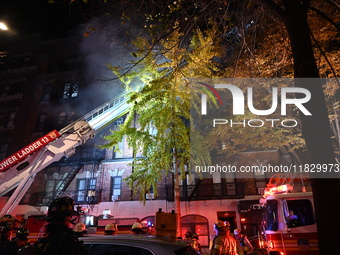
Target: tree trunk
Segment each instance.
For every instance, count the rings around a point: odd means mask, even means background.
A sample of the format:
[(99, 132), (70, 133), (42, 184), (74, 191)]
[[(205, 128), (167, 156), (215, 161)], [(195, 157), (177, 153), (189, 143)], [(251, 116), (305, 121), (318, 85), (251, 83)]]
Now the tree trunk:
[[(180, 197), (180, 175), (177, 170), (176, 172), (175, 181), (175, 189), (174, 187), (175, 196), (174, 198), (175, 202), (177, 217), (177, 237), (181, 237), (181, 221), (180, 223), (181, 218), (181, 214)], [(177, 168), (178, 170), (178, 165)]]
[[(301, 113), (302, 130), (304, 138), (306, 142), (309, 164), (332, 164), (336, 163), (331, 138), (331, 132), (321, 79), (313, 79), (307, 80), (295, 79), (297, 87), (303, 87), (309, 90), (312, 96), (310, 101), (305, 106), (312, 114), (312, 116), (306, 116)], [(322, 172), (323, 176), (317, 175), (313, 175), (312, 186), (317, 223), (320, 254), (333, 254), (334, 250), (332, 243), (337, 243), (340, 238), (339, 233), (340, 224), (339, 213), (339, 204), (338, 202), (340, 182), (338, 178), (338, 174), (329, 174), (327, 179), (318, 177), (326, 177)], [(319, 78), (319, 74), (313, 52), (309, 27), (307, 21), (307, 7), (303, 5), (303, 1), (293, 0), (284, 0), (285, 14), (285, 24), (289, 35), (294, 61), (294, 78)]]
[(181, 237), (181, 221), (180, 223), (181, 215), (180, 194), (180, 179), (181, 181), (180, 174), (180, 170), (179, 163), (177, 159), (176, 152), (175, 152), (173, 158), (174, 156), (174, 165), (173, 163), (174, 169), (174, 194), (175, 210), (177, 214), (177, 237)]

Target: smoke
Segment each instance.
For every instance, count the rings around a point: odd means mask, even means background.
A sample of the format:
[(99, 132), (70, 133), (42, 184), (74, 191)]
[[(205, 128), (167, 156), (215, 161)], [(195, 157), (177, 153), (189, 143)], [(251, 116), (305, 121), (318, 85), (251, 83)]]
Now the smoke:
[(124, 67), (129, 65), (129, 62), (132, 58), (130, 53), (132, 52), (131, 42), (135, 37), (137, 30), (128, 24), (123, 25), (119, 20), (103, 17), (92, 19), (90, 23), (80, 26), (80, 31), (82, 34), (82, 39), (80, 45), (80, 50), (84, 57), (86, 63), (85, 74), (87, 86), (87, 90), (83, 92), (88, 99), (92, 101), (91, 105), (99, 105), (114, 98), (115, 96), (124, 91), (120, 82), (110, 69), (109, 70), (107, 65)]

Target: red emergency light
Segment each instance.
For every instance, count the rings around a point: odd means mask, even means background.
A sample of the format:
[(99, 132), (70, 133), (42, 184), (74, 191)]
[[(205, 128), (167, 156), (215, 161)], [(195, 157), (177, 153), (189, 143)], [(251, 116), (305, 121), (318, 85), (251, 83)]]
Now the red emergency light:
[(293, 188), (292, 185), (286, 184), (287, 185), (282, 185), (270, 188), (265, 190), (264, 195), (264, 197), (266, 197), (270, 195), (279, 194), (285, 194), (291, 192)]

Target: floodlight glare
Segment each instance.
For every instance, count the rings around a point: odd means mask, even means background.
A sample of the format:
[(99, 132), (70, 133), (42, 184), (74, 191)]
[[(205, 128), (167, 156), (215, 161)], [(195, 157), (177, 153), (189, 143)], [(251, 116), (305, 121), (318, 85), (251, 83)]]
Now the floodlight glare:
[(2, 22), (0, 22), (0, 29), (3, 30), (8, 30), (8, 27), (6, 26), (7, 25)]

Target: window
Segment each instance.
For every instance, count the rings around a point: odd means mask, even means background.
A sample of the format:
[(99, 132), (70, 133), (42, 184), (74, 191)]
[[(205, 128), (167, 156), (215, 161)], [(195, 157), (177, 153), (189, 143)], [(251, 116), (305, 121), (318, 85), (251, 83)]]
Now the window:
[(79, 85), (78, 82), (74, 82), (76, 83), (65, 83), (64, 89), (63, 98), (73, 98), (78, 96), (79, 89)]
[(14, 128), (14, 122), (16, 114), (16, 112), (11, 112), (9, 116), (8, 122), (7, 124), (7, 128)]
[(78, 186), (77, 184), (78, 188), (77, 186), (78, 192), (77, 201), (85, 201), (85, 186), (86, 180), (84, 179), (80, 180), (78, 180)]
[(65, 121), (66, 113), (65, 112), (61, 112), (59, 113), (58, 124), (63, 124)]
[(39, 116), (38, 125), (38, 130), (41, 131), (44, 129), (46, 122), (46, 114), (42, 114)]
[(6, 156), (7, 150), (8, 148), (8, 144), (7, 143), (3, 143), (1, 144), (0, 145), (0, 160), (4, 159)]
[(121, 142), (119, 142), (117, 146), (118, 146), (118, 150), (116, 152), (116, 148), (113, 148), (113, 159), (119, 158), (123, 158), (124, 148), (124, 144), (122, 140)]
[(43, 94), (42, 101), (48, 101), (50, 100), (51, 92), (51, 86), (47, 85), (48, 86), (45, 86)]
[(146, 199), (150, 199), (151, 200), (155, 198), (154, 190), (152, 186), (149, 191), (149, 192), (146, 193)]
[[(310, 200), (306, 199), (301, 199), (297, 200), (291, 200), (285, 201), (284, 199), (283, 204), (284, 212), (286, 220), (287, 227), (292, 228), (310, 225), (314, 224), (315, 222), (313, 211), (313, 208)], [(286, 201), (286, 206), (285, 204)]]
[(111, 177), (111, 201), (119, 200), (120, 199), (121, 191), (122, 177), (120, 176), (115, 176)]
[(53, 180), (48, 180), (46, 184), (46, 192), (52, 192), (54, 188), (55, 184), (55, 181)]
[(72, 112), (61, 112), (59, 113), (58, 124), (61, 124), (66, 125), (73, 122), (74, 120), (74, 112), (70, 111)]
[(45, 189), (46, 193), (44, 199), (47, 203), (49, 202), (51, 201), (49, 201), (52, 196), (53, 198), (53, 196), (55, 192), (55, 180), (47, 180)]
[(96, 187), (96, 179), (92, 179), (94, 178), (88, 180), (88, 187), (89, 189), (94, 190)]
[(87, 201), (95, 196), (96, 183), (96, 179), (94, 178), (91, 178), (87, 179), (78, 179), (77, 184), (77, 196), (76, 198), (78, 202), (83, 201)]
[(278, 201), (276, 200), (268, 200), (265, 209), (264, 214), (266, 225), (266, 229), (268, 230), (277, 231), (278, 229)]
[(225, 176), (224, 174), (226, 185), (225, 183), (226, 195), (228, 196), (237, 195), (236, 185), (236, 181), (234, 173), (225, 173)]
[(226, 187), (227, 195), (237, 195), (236, 192), (236, 187), (235, 183), (226, 183)]

